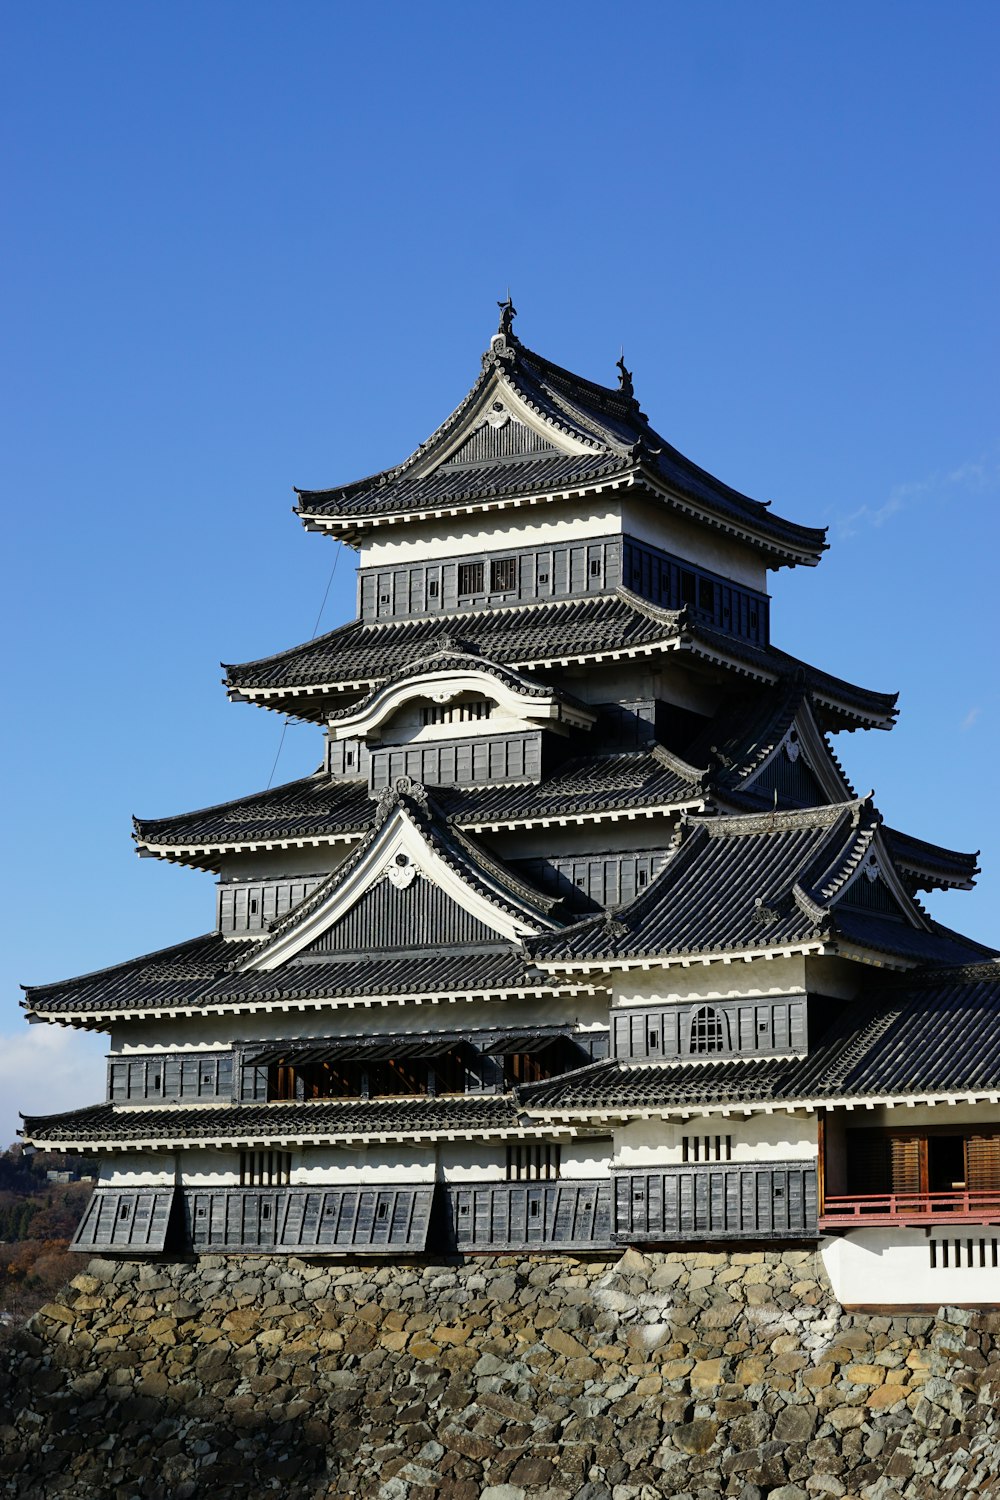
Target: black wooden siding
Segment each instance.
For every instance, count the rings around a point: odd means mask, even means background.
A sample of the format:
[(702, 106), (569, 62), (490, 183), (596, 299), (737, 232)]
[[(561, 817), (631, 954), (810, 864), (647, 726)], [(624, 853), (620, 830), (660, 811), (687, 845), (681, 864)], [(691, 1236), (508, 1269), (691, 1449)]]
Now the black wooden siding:
[(823, 805), (829, 800), (815, 775), (800, 754), (793, 762), (782, 748), (772, 759), (760, 774), (750, 785), (750, 789), (759, 796), (777, 792), (782, 802), (810, 806)]
[(385, 878), (372, 886), (344, 916), (317, 939), (308, 951), (313, 953), (344, 952), (366, 953), (374, 950), (419, 948), (429, 946), (492, 944), (501, 940), (496, 930), (484, 924), (455, 902), (437, 884), (417, 876), (409, 887), (400, 890)]
[(218, 930), (222, 933), (246, 933), (264, 931), (269, 923), (283, 916), (315, 889), (327, 877), (319, 874), (293, 878), (239, 882), (219, 882), (217, 898)]
[(353, 1253), (418, 1252), (426, 1247), (434, 1193), (434, 1186), (406, 1186), (331, 1188), (212, 1188), (184, 1190), (183, 1199), (188, 1244), (197, 1252), (260, 1250), (292, 1252), (345, 1250)]
[(512, 861), (512, 867), (528, 881), (548, 893), (560, 896), (573, 911), (587, 911), (631, 901), (648, 886), (663, 867), (667, 856), (664, 850), (646, 850), (606, 855), (598, 854), (559, 858)]
[(370, 749), (363, 739), (356, 738), (334, 739), (331, 734), (327, 739), (326, 754), (326, 769), (333, 777), (351, 780), (368, 778), (370, 771)]
[(552, 1181), (450, 1185), (447, 1194), (455, 1248), (464, 1252), (515, 1249), (556, 1249), (595, 1248), (612, 1244), (610, 1181), (559, 1179)]
[(510, 418), (503, 425), (495, 427), (486, 422), (472, 433), (468, 439), (450, 456), (443, 468), (462, 465), (488, 463), (503, 458), (544, 453), (555, 454), (559, 452), (552, 443), (524, 423)]
[(619, 1243), (646, 1240), (801, 1238), (817, 1235), (817, 1167), (803, 1161), (666, 1167), (644, 1171), (619, 1171), (612, 1173), (615, 1235)]
[(622, 583), (634, 592), (668, 609), (688, 608), (694, 616), (714, 625), (728, 633), (756, 644), (766, 644), (769, 639), (769, 598), (758, 591), (731, 582), (714, 573), (676, 558), (658, 549), (625, 537), (622, 567)]
[[(359, 572), (361, 619), (366, 620), (410, 617), (456, 610), (465, 607), (527, 602), (543, 599), (586, 595), (614, 589), (620, 582), (621, 537), (606, 537), (538, 549), (533, 548), (500, 550), (391, 569), (364, 569)], [(483, 588), (472, 595), (459, 594), (459, 569), (481, 564)], [(514, 560), (514, 587), (492, 588), (491, 564)]]
[(107, 1097), (115, 1103), (171, 1099), (231, 1099), (233, 1082), (233, 1053), (168, 1054), (122, 1057), (116, 1056), (108, 1059), (108, 1082)]
[[(609, 592), (621, 585), (668, 609), (688, 608), (695, 616), (756, 645), (769, 640), (769, 596), (629, 537), (606, 537), (543, 548), (496, 550), (437, 562), (382, 569), (362, 569), (358, 575), (361, 620), (405, 618), (459, 610)], [(458, 592), (473, 579), (482, 584), (472, 592)]]
[(130, 1253), (161, 1253), (166, 1246), (175, 1189), (171, 1186), (166, 1188), (96, 1189), (90, 1199), (69, 1249), (89, 1252), (113, 1249), (126, 1250)]
[(482, 736), (372, 748), (370, 785), (376, 790), (386, 787), (399, 777), (406, 776), (427, 785), (459, 785), (540, 781), (542, 774), (542, 731), (519, 734)]
[(722, 1045), (696, 1055), (729, 1056), (758, 1056), (807, 1052), (807, 1007), (805, 995), (756, 999), (685, 1003), (663, 1006), (614, 1009), (611, 1013), (611, 1037), (612, 1055), (625, 1060), (646, 1061), (692, 1055), (692, 1030), (697, 1020), (704, 1030), (704, 1020), (718, 1020)]

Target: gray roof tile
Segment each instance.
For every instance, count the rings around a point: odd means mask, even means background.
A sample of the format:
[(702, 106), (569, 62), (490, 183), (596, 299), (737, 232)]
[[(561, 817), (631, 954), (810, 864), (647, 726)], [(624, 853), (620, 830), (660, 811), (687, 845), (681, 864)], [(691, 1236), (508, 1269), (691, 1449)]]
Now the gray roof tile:
[(54, 1144), (146, 1141), (163, 1139), (191, 1141), (220, 1139), (244, 1142), (301, 1136), (332, 1139), (365, 1134), (410, 1135), (512, 1128), (517, 1114), (510, 1096), (457, 1096), (453, 1097), (230, 1105), (217, 1107), (166, 1106), (161, 1108), (123, 1109), (104, 1103), (58, 1115), (24, 1117), (25, 1139)]

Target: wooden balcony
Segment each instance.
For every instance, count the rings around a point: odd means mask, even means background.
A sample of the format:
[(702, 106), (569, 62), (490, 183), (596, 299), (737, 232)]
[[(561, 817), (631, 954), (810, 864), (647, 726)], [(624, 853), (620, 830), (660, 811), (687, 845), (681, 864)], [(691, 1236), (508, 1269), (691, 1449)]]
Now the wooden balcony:
[(819, 1219), (819, 1230), (856, 1228), (884, 1224), (922, 1226), (930, 1224), (1000, 1224), (1000, 1189), (979, 1191), (915, 1192), (838, 1196), (826, 1196)]

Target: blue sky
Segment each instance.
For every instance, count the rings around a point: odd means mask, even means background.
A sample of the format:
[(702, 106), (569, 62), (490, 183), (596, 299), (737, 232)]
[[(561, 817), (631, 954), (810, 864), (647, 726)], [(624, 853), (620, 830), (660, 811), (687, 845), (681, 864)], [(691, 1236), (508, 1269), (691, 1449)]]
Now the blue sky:
[[(176, 812), (264, 787), (279, 744), (278, 718), (225, 700), (217, 664), (261, 655), (308, 637), (330, 576), (335, 544), (299, 530), (290, 487), (344, 482), (404, 457), (466, 393), (509, 283), (524, 342), (608, 384), (622, 343), (645, 411), (674, 444), (715, 473), (803, 524), (830, 524), (831, 551), (818, 569), (781, 573), (774, 582), (774, 637), (781, 646), (868, 686), (901, 689), (901, 721), (891, 734), (840, 736), (836, 746), (858, 788), (874, 787), (888, 821), (985, 857), (978, 891), (930, 900), (939, 918), (1000, 945), (1000, 829), (993, 786), (1000, 717), (995, 616), (1000, 456), (997, 414), (997, 7), (992, 4), (572, 4), (485, 6), (209, 3), (67, 5), (7, 7), (0, 58), (5, 167), (2, 254), (7, 307), (2, 412), (6, 547), (5, 934), (0, 1002), (0, 1140), (12, 1139), (18, 1110), (68, 1109), (102, 1094), (104, 1040), (22, 1024), (17, 986), (83, 972), (205, 930), (212, 922), (212, 879), (134, 858), (129, 818)], [(276, 779), (307, 772), (321, 756), (317, 730), (289, 728)], [(353, 612), (353, 554), (341, 556), (321, 624), (331, 628)]]

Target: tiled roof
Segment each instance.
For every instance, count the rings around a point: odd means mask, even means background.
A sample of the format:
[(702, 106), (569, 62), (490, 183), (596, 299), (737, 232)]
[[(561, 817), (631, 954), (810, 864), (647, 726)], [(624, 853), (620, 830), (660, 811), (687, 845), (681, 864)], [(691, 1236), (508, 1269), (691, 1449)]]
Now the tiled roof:
[(354, 621), (307, 643), (260, 660), (226, 667), (226, 685), (235, 698), (256, 699), (306, 718), (328, 712), (311, 702), (382, 682), (427, 656), (457, 631), (468, 651), (520, 669), (651, 654), (660, 649), (682, 651), (766, 683), (800, 675), (812, 693), (815, 710), (825, 728), (852, 727), (858, 724), (889, 726), (895, 716), (896, 695), (869, 691), (807, 665), (773, 646), (757, 646), (689, 619), (684, 610), (670, 612), (624, 589), (600, 597), (515, 605), (424, 619), (376, 622)]
[(885, 828), (885, 836), (897, 865), (914, 890), (924, 890), (956, 888), (971, 889), (980, 870), (978, 863), (978, 851), (971, 853), (956, 851), (919, 839), (898, 830)]
[(474, 952), (355, 957), (318, 961), (314, 959), (294, 961), (268, 972), (249, 972), (226, 975), (203, 991), (202, 1002), (326, 998), (358, 995), (494, 993), (545, 984), (518, 949), (505, 952)]
[(653, 746), (648, 749), (577, 757), (566, 762), (542, 783), (476, 788), (455, 788), (436, 797), (457, 824), (487, 827), (502, 823), (565, 818), (592, 812), (664, 807), (687, 803), (702, 796), (702, 785), (695, 772), (660, 746)]
[(749, 1103), (896, 1098), (1000, 1092), (1000, 964), (990, 961), (963, 967), (878, 981), (869, 999), (845, 1004), (837, 1022), (804, 1059), (734, 1059), (673, 1065), (637, 1065), (613, 1061), (597, 1063), (558, 1078), (519, 1089), (518, 1099), (529, 1112), (672, 1108)]
[(230, 965), (240, 962), (256, 945), (253, 940), (241, 939), (226, 940), (214, 932), (94, 972), (60, 982), (25, 987), (24, 1007), (29, 1011), (54, 1015), (122, 1010), (168, 1008), (187, 1004), (201, 996)]
[[(573, 374), (525, 348), (512, 334), (485, 357), (483, 372), (465, 399), (435, 433), (401, 464), (349, 485), (323, 490), (300, 490), (298, 510), (308, 526), (331, 526), (350, 538), (359, 526), (388, 516), (417, 515), (447, 507), (482, 504), (506, 496), (533, 496), (591, 486), (605, 479), (631, 476), (647, 485), (664, 505), (694, 513), (708, 524), (748, 537), (781, 562), (815, 562), (826, 545), (824, 529), (805, 527), (771, 514), (767, 506), (732, 489), (686, 458), (651, 427), (630, 392), (603, 387)], [(484, 403), (491, 385), (497, 393), (509, 388), (518, 403), (529, 407), (560, 449), (559, 436), (584, 451), (508, 456), (471, 465), (452, 459), (456, 442), (485, 419)]]
[(334, 780), (323, 771), (247, 797), (170, 817), (134, 820), (135, 838), (140, 847), (193, 847), (230, 848), (276, 841), (328, 837), (332, 835), (360, 835), (371, 825), (375, 808), (366, 782)]
[(510, 1096), (462, 1096), (433, 1098), (330, 1101), (191, 1107), (186, 1105), (123, 1109), (105, 1103), (57, 1115), (24, 1117), (24, 1139), (40, 1143), (89, 1145), (171, 1141), (223, 1140), (238, 1143), (299, 1138), (331, 1140), (369, 1135), (409, 1136), (453, 1132), (461, 1133), (512, 1129), (516, 1120), (516, 1109)]
[(983, 949), (936, 926), (916, 908), (897, 917), (837, 904), (870, 847), (881, 820), (868, 802), (856, 802), (800, 811), (715, 818), (682, 815), (675, 849), (661, 873), (632, 904), (531, 940), (529, 945), (540, 966), (599, 961), (619, 962), (648, 957), (770, 950), (843, 941), (913, 960), (959, 963), (983, 956)]
[(479, 466), (446, 464), (423, 476), (402, 475), (383, 484), (379, 475), (371, 487), (360, 490), (350, 485), (346, 491), (300, 491), (297, 509), (302, 515), (359, 517), (434, 509), (443, 504), (480, 501), (506, 496), (527, 496), (570, 488), (581, 488), (634, 470), (636, 466), (629, 456), (605, 451), (597, 454), (568, 455), (563, 453), (536, 455)]

